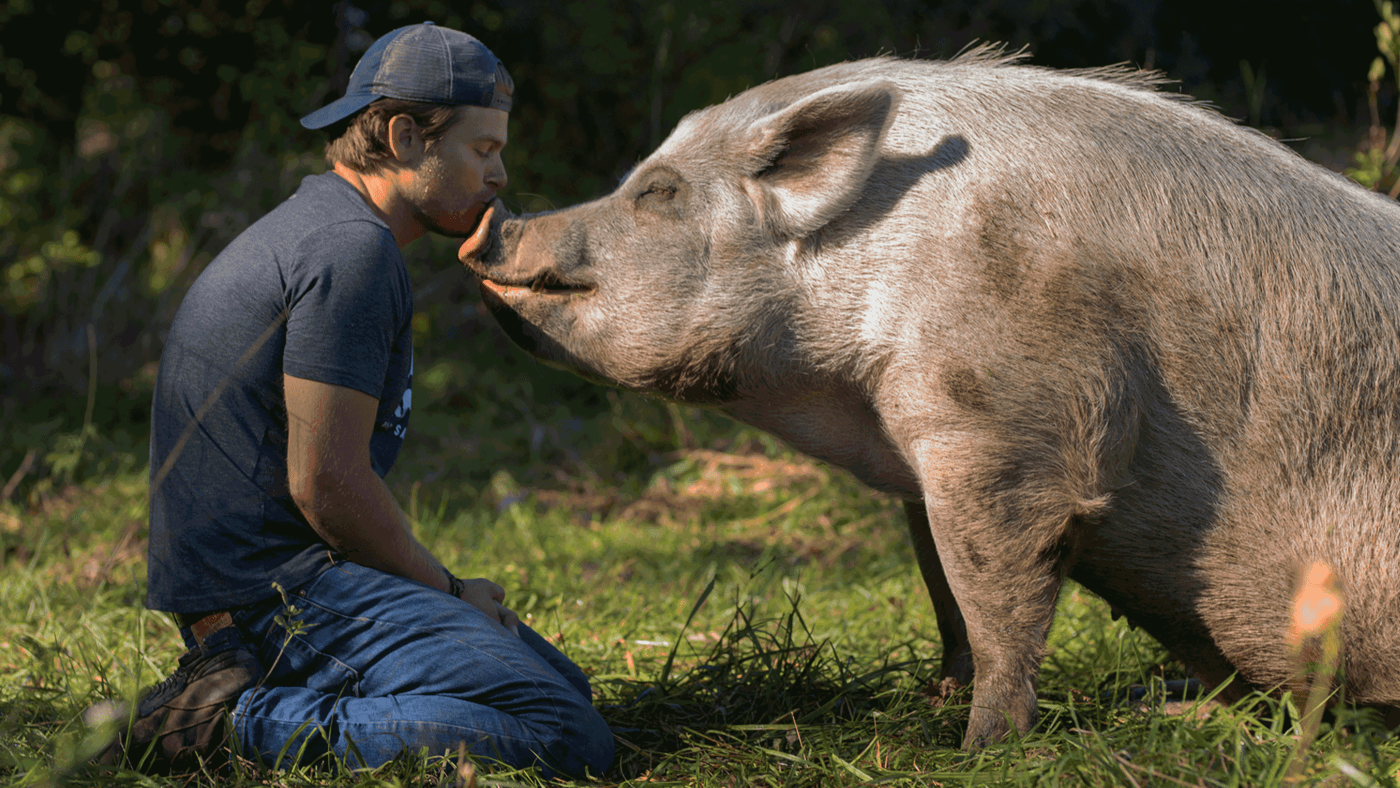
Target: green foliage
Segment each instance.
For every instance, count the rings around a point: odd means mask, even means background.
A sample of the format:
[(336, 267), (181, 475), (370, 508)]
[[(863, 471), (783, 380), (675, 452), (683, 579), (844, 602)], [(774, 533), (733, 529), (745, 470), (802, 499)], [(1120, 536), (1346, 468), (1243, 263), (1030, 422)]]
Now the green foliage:
[[(1388, 193), (1392, 199), (1400, 195), (1400, 178), (1396, 177), (1396, 168), (1400, 161), (1400, 124), (1394, 132), (1388, 133), (1380, 120), (1379, 99), (1381, 84), (1388, 62), (1395, 85), (1400, 86), (1400, 14), (1396, 13), (1391, 2), (1377, 0), (1376, 6), (1382, 20), (1374, 29), (1376, 45), (1381, 55), (1374, 58), (1368, 72), (1368, 101), (1371, 123), (1366, 147), (1354, 154), (1354, 166), (1345, 170), (1344, 174), (1367, 188)], [(1397, 109), (1397, 123), (1400, 123), (1400, 109)]]
[[(12, 492), (29, 501), (55, 486), (124, 464), (143, 462), (150, 387), (163, 335), (185, 288), (219, 249), (252, 220), (284, 198), (302, 175), (324, 168), (306, 144), (286, 147), (296, 111), (324, 81), (310, 77), (325, 53), (298, 44), (276, 17), (257, 17), (258, 4), (248, 4), (250, 18), (218, 21), (243, 30), (255, 45), (286, 54), (239, 69), (223, 63), (217, 78), (248, 97), (248, 114), (261, 119), (233, 131), (209, 134), (178, 125), (193, 98), (175, 73), (137, 73), (141, 53), (124, 50), (135, 28), (116, 6), (53, 20), (53, 8), (11, 3), (5, 7), (7, 33), (34, 17), (69, 31), (61, 47), (67, 62), (83, 66), (59, 97), (44, 93), (43, 75), (5, 50), (3, 60), (13, 88), (17, 72), (21, 86), (0, 97), (0, 219), (8, 231), (0, 236), (0, 412), (5, 428), (0, 438), (0, 485), (19, 469), (32, 450), (38, 458)], [(215, 32), (197, 7), (164, 10), (163, 23), (210, 38)], [(207, 58), (187, 45), (177, 51), (183, 72), (193, 74)], [(216, 167), (200, 161), (211, 146), (229, 153)], [(83, 400), (100, 394), (97, 410), (84, 420)], [(210, 102), (228, 99), (216, 89)], [(72, 29), (86, 19), (94, 28)]]

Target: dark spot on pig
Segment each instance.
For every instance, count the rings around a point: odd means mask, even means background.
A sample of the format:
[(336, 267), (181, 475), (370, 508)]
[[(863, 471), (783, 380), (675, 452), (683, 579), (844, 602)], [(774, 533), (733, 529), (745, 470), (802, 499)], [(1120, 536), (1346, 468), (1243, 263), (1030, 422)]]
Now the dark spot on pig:
[(968, 538), (963, 541), (963, 551), (966, 558), (974, 567), (979, 572), (985, 570), (989, 564), (988, 559), (977, 549), (977, 538)]
[(965, 409), (978, 412), (990, 411), (990, 405), (974, 370), (964, 365), (943, 370), (941, 382), (945, 392), (954, 403)]
[(1017, 490), (1021, 487), (1025, 479), (1025, 468), (1020, 460), (1012, 458), (1005, 458), (987, 463), (981, 475), (982, 488), (989, 498), (995, 498)]
[(1070, 345), (1103, 347), (1107, 343), (1116, 344), (1141, 334), (1142, 315), (1131, 312), (1123, 306), (1128, 285), (1112, 267), (1082, 257), (1061, 262), (1047, 278), (1038, 292), (1024, 294), (1029, 316), (1034, 315), (1038, 330), (1030, 333), (1048, 350)]
[(970, 507), (958, 516), (967, 521), (996, 522), (996, 528), (1016, 528), (1039, 519), (1036, 514), (1027, 509), (1026, 485), (1028, 480), (1026, 464), (1029, 460), (1008, 454), (990, 456), (972, 464), (964, 477), (963, 487)]
[(983, 222), (976, 238), (983, 258), (983, 272), (986, 282), (992, 293), (1002, 300), (1008, 300), (1014, 297), (1020, 289), (1025, 270), (1031, 267), (1032, 251), (1027, 247), (1024, 226), (1024, 217), (1020, 208), (1005, 202), (999, 201), (992, 204), (989, 210), (984, 206)]
[(1060, 314), (1081, 309), (1087, 299), (1078, 272), (1067, 267), (1054, 273), (1047, 281), (1041, 292), (1041, 297), (1047, 312)]
[(570, 224), (561, 236), (554, 249), (555, 258), (559, 271), (568, 271), (574, 268), (589, 265), (589, 254), (586, 229), (584, 223), (576, 220)]

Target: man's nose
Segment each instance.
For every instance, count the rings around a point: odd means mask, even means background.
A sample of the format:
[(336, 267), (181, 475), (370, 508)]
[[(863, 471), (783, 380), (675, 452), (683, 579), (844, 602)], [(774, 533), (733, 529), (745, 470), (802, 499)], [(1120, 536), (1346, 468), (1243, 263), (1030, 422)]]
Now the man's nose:
[(489, 166), (485, 179), (486, 184), (490, 186), (498, 192), (504, 189), (508, 182), (508, 177), (503, 163), (499, 156), (494, 156)]

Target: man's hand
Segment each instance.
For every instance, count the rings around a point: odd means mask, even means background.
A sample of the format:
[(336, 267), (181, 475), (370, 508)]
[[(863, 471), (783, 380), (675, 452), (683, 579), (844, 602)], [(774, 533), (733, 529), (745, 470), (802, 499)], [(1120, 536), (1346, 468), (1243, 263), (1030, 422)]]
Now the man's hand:
[(519, 637), (518, 625), (519, 621), (517, 614), (503, 605), (504, 589), (496, 583), (484, 578), (462, 580), (463, 590), (460, 598), (481, 610)]

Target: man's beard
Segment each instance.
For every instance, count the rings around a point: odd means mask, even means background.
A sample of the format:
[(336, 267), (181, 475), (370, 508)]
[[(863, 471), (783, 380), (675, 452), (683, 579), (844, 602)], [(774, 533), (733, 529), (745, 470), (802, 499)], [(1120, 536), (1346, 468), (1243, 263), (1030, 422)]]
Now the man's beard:
[(441, 236), (464, 239), (471, 236), (478, 226), (485, 211), (486, 203), (478, 203), (475, 207), (478, 213), (470, 227), (465, 229), (449, 229), (435, 219), (417, 204), (413, 206), (415, 220), (430, 232)]
[[(460, 215), (466, 212), (452, 212), (442, 209), (436, 198), (431, 195), (429, 184), (435, 185), (444, 182), (445, 168), (439, 158), (430, 155), (420, 168), (420, 175), (425, 176), (422, 181), (425, 187), (421, 193), (410, 195), (410, 205), (414, 220), (430, 232), (442, 236), (456, 238), (467, 238), (474, 232), (484, 214), (489, 198), (474, 203), (465, 211), (475, 211), (476, 215), (472, 220), (469, 227), (461, 229), (452, 229), (447, 227), (437, 218), (449, 215)], [(483, 188), (483, 192), (489, 191)]]

